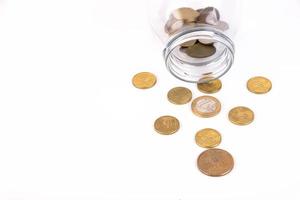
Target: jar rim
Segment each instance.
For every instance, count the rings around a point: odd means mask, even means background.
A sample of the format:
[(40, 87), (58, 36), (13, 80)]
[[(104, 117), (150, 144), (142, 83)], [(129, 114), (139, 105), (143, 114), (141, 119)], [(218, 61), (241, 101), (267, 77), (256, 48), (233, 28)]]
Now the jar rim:
[[(215, 28), (207, 26), (197, 26), (195, 27), (190, 27), (183, 30), (172, 36), (169, 40), (163, 52), (164, 57), (166, 66), (168, 70), (172, 75), (181, 80), (187, 82), (198, 83), (203, 80), (208, 81), (219, 78), (228, 72), (232, 66), (234, 61), (234, 55), (235, 49), (233, 41), (221, 31)], [(185, 42), (195, 39), (204, 38), (209, 38), (213, 39), (214, 43), (218, 43), (224, 47), (223, 53), (218, 56), (214, 59), (202, 63), (202, 66), (197, 65), (197, 66), (190, 63), (184, 63), (181, 61), (176, 60), (176, 56), (174, 56), (174, 52), (176, 48)]]

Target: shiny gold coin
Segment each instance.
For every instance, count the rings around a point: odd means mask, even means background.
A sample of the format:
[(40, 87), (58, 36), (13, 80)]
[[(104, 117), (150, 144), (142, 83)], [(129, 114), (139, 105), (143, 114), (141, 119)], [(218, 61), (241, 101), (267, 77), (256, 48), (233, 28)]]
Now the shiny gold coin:
[(171, 135), (175, 133), (179, 130), (180, 126), (179, 120), (176, 118), (172, 116), (162, 116), (155, 121), (154, 125), (155, 131), (163, 135)]
[(213, 148), (218, 146), (221, 142), (221, 134), (217, 131), (213, 129), (208, 128), (206, 129), (205, 129), (198, 131), (195, 137), (196, 142), (198, 146), (205, 148)]
[(173, 17), (178, 20), (183, 20), (183, 21), (188, 23), (189, 22), (195, 22), (198, 17), (199, 17), (200, 13), (195, 10), (191, 8), (183, 7), (184, 8), (180, 8), (173, 11), (172, 14)]
[(149, 72), (142, 72), (137, 74), (133, 77), (132, 82), (135, 87), (139, 89), (148, 89), (152, 87), (156, 84), (156, 76), (153, 74)]
[(254, 77), (250, 79), (247, 83), (247, 87), (250, 92), (257, 94), (264, 94), (269, 92), (272, 88), (272, 84), (270, 80), (264, 77), (260, 77)]
[(188, 89), (184, 87), (177, 87), (175, 88), (174, 88), (169, 91), (167, 96), (169, 101), (174, 104), (181, 105), (185, 104), (191, 101), (192, 97), (192, 92)]
[(202, 96), (193, 100), (192, 105), (192, 111), (196, 116), (207, 118), (215, 116), (221, 111), (221, 104), (219, 100), (213, 97), (209, 96)]
[(234, 160), (231, 154), (228, 152), (224, 150), (220, 149), (209, 149), (200, 154), (197, 160), (198, 169), (203, 173), (208, 176), (217, 177), (223, 176), (231, 172), (234, 166)]
[(215, 54), (216, 52), (216, 47), (215, 49), (214, 45), (209, 45), (203, 44), (199, 42), (198, 42), (192, 46), (189, 46), (185, 51), (185, 53), (191, 57), (196, 58), (206, 58), (211, 56)]
[(222, 82), (218, 79), (214, 79), (216, 80), (212, 80), (208, 82), (202, 82), (197, 84), (197, 86), (198, 90), (199, 90), (204, 93), (211, 94), (216, 93), (221, 90), (222, 86)]
[(253, 122), (254, 120), (254, 112), (250, 109), (246, 107), (244, 107), (240, 106), (242, 107), (237, 107), (232, 109), (229, 113), (228, 115), (229, 119), (233, 124), (240, 125), (240, 126), (247, 125)]

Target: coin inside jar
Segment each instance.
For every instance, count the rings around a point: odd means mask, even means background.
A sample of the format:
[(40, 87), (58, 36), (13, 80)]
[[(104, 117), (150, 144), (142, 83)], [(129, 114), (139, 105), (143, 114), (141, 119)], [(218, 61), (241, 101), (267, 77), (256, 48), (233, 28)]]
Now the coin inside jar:
[(228, 115), (230, 121), (234, 124), (242, 126), (247, 125), (253, 122), (254, 120), (254, 113), (251, 109), (246, 107), (240, 106), (241, 107), (236, 107), (231, 110), (230, 111)]
[(152, 87), (156, 84), (156, 76), (153, 74), (149, 72), (142, 72), (137, 74), (132, 78), (132, 82), (135, 87), (139, 89), (148, 89)]
[(259, 77), (254, 77), (249, 80), (248, 79), (247, 86), (248, 90), (253, 93), (258, 94), (264, 94), (269, 92), (272, 88), (272, 82), (268, 79), (264, 77), (258, 76)]
[(176, 118), (172, 116), (162, 116), (155, 121), (154, 126), (155, 130), (160, 134), (165, 135), (171, 135), (175, 133), (179, 130), (180, 126), (179, 120)]
[(211, 80), (207, 82), (205, 82), (205, 79), (211, 79), (212, 78), (204, 78), (204, 80), (202, 80), (200, 84), (199, 82), (197, 85), (198, 90), (204, 93), (211, 94), (215, 93), (221, 90), (222, 86), (222, 82), (219, 79)]
[(200, 13), (195, 10), (191, 8), (184, 7), (182, 8), (177, 9), (172, 12), (172, 17), (173, 17), (178, 20), (182, 20), (186, 22), (195, 22), (197, 18), (200, 14)]
[(202, 96), (193, 100), (192, 105), (192, 111), (196, 116), (207, 118), (215, 116), (221, 111), (221, 104), (219, 100), (213, 97), (209, 96)]
[(212, 44), (203, 44), (198, 41), (193, 45), (188, 47), (189, 48), (184, 49), (184, 52), (191, 57), (196, 58), (206, 58), (211, 56), (215, 54), (216, 53), (216, 49), (214, 45)]
[(201, 130), (197, 132), (195, 137), (196, 143), (199, 146), (205, 148), (213, 148), (217, 146), (221, 143), (221, 134), (217, 131), (215, 129), (207, 128), (202, 130)]
[(174, 104), (181, 105), (185, 104), (191, 101), (192, 97), (192, 93), (188, 88), (182, 87), (175, 87), (169, 91), (167, 96), (169, 101)]
[(198, 169), (203, 173), (208, 176), (217, 177), (223, 176), (231, 172), (234, 166), (234, 160), (231, 154), (228, 152), (224, 150), (220, 149), (209, 149), (200, 154), (197, 161)]

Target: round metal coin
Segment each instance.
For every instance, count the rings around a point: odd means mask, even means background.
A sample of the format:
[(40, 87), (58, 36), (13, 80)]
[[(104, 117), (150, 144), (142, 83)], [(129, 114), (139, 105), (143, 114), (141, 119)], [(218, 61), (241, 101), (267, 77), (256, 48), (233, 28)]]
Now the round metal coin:
[(142, 72), (137, 74), (133, 77), (132, 82), (135, 87), (139, 89), (148, 89), (154, 86), (155, 85), (157, 80), (155, 75), (149, 72)]
[(254, 112), (250, 109), (246, 107), (241, 106), (239, 107), (233, 108), (229, 113), (228, 115), (229, 119), (233, 124), (240, 125), (240, 126), (247, 125), (253, 122), (254, 120)]
[(213, 97), (209, 96), (202, 96), (193, 100), (192, 105), (192, 111), (196, 116), (207, 118), (215, 116), (221, 111), (221, 104), (219, 100)]
[(250, 79), (247, 83), (247, 87), (250, 92), (257, 94), (264, 94), (269, 92), (272, 88), (272, 84), (270, 80), (264, 77), (258, 76), (259, 77), (254, 77)]
[(224, 150), (220, 149), (209, 149), (200, 154), (198, 158), (197, 163), (199, 170), (203, 173), (208, 176), (216, 177), (223, 176), (231, 172), (234, 166), (234, 160), (231, 154)]
[(185, 104), (191, 101), (192, 97), (192, 92), (188, 89), (184, 87), (175, 87), (169, 91), (167, 96), (169, 101), (174, 104), (181, 105)]
[(222, 86), (222, 82), (218, 79), (214, 79), (216, 80), (212, 80), (208, 82), (198, 83), (197, 86), (198, 90), (199, 90), (204, 93), (211, 94), (216, 93), (221, 90)]
[(160, 134), (165, 135), (171, 135), (175, 133), (179, 130), (180, 126), (179, 120), (176, 118), (172, 116), (162, 116), (155, 121), (154, 126), (155, 130)]
[(206, 129), (201, 130), (196, 133), (195, 140), (197, 145), (204, 148), (213, 148), (218, 146), (221, 142), (221, 135), (219, 132), (215, 130), (210, 128), (206, 128)]

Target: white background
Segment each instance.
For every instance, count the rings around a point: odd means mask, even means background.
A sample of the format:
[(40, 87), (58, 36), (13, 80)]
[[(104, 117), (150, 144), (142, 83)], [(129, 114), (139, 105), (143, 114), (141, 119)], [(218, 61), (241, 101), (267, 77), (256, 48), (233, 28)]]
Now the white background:
[[(236, 61), (233, 68), (223, 79), (223, 90), (215, 95), (223, 104), (222, 113), (213, 119), (199, 119), (190, 112), (190, 105), (176, 106), (167, 102), (166, 91), (175, 86), (185, 86), (190, 88), (196, 97), (202, 95), (193, 84), (184, 83), (172, 77), (164, 67), (159, 41), (153, 35), (148, 23), (145, 0), (134, 0), (0, 0), (0, 200), (82, 199), (86, 200), (103, 199), (155, 199), (174, 200), (203, 199), (207, 200), (300, 199), (300, 162), (299, 93), (300, 57), (300, 2), (296, 0), (259, 0), (243, 1), (242, 23), (236, 38)], [(194, 135), (198, 130), (207, 127), (215, 128), (222, 133), (223, 140), (220, 146), (233, 154), (236, 166), (230, 175), (219, 178), (211, 178), (200, 173), (196, 166), (196, 159), (203, 150), (194, 143)], [(181, 130), (173, 136), (165, 137), (153, 132), (153, 123), (156, 118), (164, 114), (175, 115), (181, 122)], [(227, 113), (233, 107), (239, 105), (249, 106), (255, 111), (256, 119), (252, 125), (245, 127), (234, 126), (227, 119)], [(264, 75), (273, 81), (273, 91), (267, 95), (259, 96), (249, 93), (245, 86), (247, 79), (256, 75)], [(147, 91), (136, 90), (131, 83), (132, 76), (139, 71), (151, 71), (158, 76), (157, 86)]]

